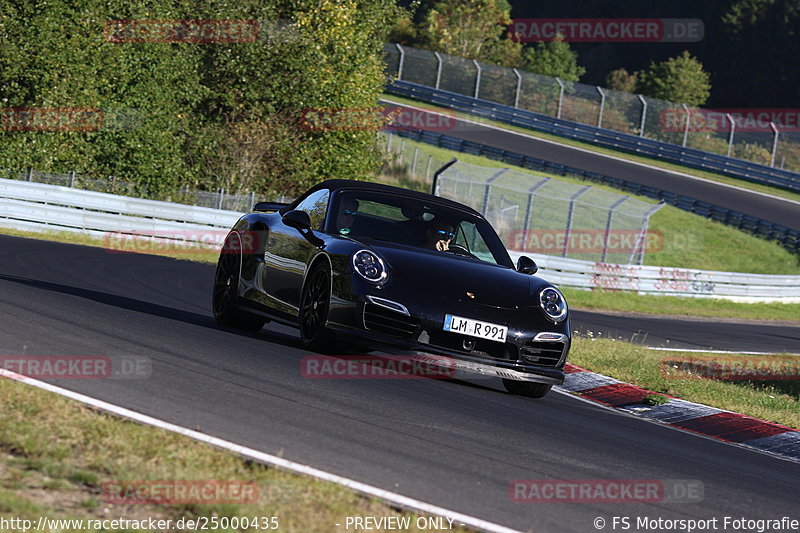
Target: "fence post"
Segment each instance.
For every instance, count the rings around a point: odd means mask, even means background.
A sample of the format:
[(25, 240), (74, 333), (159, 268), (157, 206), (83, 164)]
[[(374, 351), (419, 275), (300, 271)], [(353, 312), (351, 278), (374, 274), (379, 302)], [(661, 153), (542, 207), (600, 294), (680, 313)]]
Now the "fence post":
[(628, 265), (632, 263), (634, 259), (634, 254), (638, 252), (638, 260), (637, 264), (641, 265), (643, 261), (646, 244), (646, 234), (649, 224), (649, 218), (666, 204), (663, 201), (649, 209), (644, 215), (644, 219), (642, 227), (628, 261)]
[(416, 177), (416, 170), (419, 151), (419, 147), (415, 147), (411, 173), (412, 177)]
[(224, 188), (219, 188), (218, 191), (217, 209), (222, 209), (222, 205), (224, 190)]
[(645, 124), (646, 117), (647, 111), (647, 103), (645, 98), (641, 95), (637, 95), (642, 104), (642, 110), (640, 124), (640, 132), (639, 136), (644, 138)]
[(425, 176), (426, 177), (426, 181), (431, 179), (430, 175), (430, 171), (432, 160), (432, 156), (428, 154), (428, 159)]
[(528, 196), (524, 218), (522, 237), (523, 235), (523, 243), (521, 251), (525, 252), (527, 241), (527, 233), (529, 228), (531, 213), (536, 191), (550, 181), (551, 178), (544, 178), (544, 179), (532, 187), (528, 191)]
[(442, 69), (442, 60), (441, 56), (439, 52), (434, 52), (434, 54), (437, 59), (437, 72), (435, 84), (435, 89), (439, 90), (441, 77)]
[(508, 168), (503, 168), (487, 179), (485, 183), (485, 187), (483, 200), (483, 204), (481, 212), (485, 217), (487, 215), (489, 199), (491, 187), (491, 183), (503, 174), (509, 170)]
[(777, 147), (779, 134), (779, 130), (773, 122), (771, 122), (770, 125), (774, 132), (774, 136), (772, 150), (770, 167), (775, 167), (775, 163)]
[(686, 124), (684, 130), (684, 135), (682, 145), (684, 147), (686, 147), (688, 139), (688, 135), (691, 117), (691, 112), (686, 104), (681, 104), (686, 112)]
[(248, 210), (252, 210), (255, 204), (255, 195), (254, 191), (250, 191), (249, 196), (249, 205)]
[(73, 189), (74, 185), (75, 175), (75, 171), (72, 170), (68, 172), (68, 180), (69, 178), (68, 186)]
[(473, 63), (475, 66), (477, 70), (477, 71), (474, 94), (474, 98), (478, 98), (479, 97), (479, 93), (481, 77), (481, 68), (478, 62), (478, 61), (473, 59)]
[(565, 241), (564, 248), (562, 252), (562, 257), (566, 257), (567, 252), (569, 247), (570, 235), (572, 227), (573, 216), (574, 210), (574, 204), (577, 199), (583, 194), (593, 187), (587, 185), (582, 188), (571, 197), (568, 209), (568, 213), (567, 224), (565, 232)]
[(514, 107), (519, 109), (519, 102), (521, 89), (522, 77), (518, 70), (514, 67), (513, 71), (517, 78), (517, 83), (516, 87)]
[(728, 141), (729, 146), (727, 152), (727, 157), (731, 157), (732, 149), (734, 138), (735, 122), (733, 119), (731, 114), (725, 114), (730, 123), (730, 131)]
[(565, 89), (565, 85), (563, 83), (557, 76), (556, 80), (560, 87), (559, 98), (557, 110), (557, 114), (556, 118), (561, 118), (562, 111), (563, 105), (563, 101)]
[(601, 257), (600, 262), (604, 263), (606, 261), (608, 248), (608, 242), (609, 234), (611, 229), (613, 216), (615, 213), (615, 209), (629, 198), (628, 196), (624, 196), (618, 200), (611, 205), (608, 209), (608, 213), (604, 235), (603, 251)]
[(27, 175), (27, 180), (28, 182), (32, 182), (33, 180), (33, 169), (31, 168), (29, 168)]
[(397, 77), (398, 75), (398, 80), (402, 80), (402, 73), (403, 71), (405, 54), (403, 49), (399, 43), (394, 43), (400, 55), (399, 59), (398, 72)]
[(601, 101), (600, 105), (599, 114), (597, 125), (598, 128), (602, 126), (602, 121), (604, 112), (604, 108), (606, 97), (606, 95), (602, 88), (596, 85), (596, 89), (601, 97)]
[(453, 158), (453, 159), (441, 167), (435, 172), (434, 172), (431, 189), (431, 194), (435, 196), (438, 195), (438, 179), (439, 175), (449, 168), (451, 166), (457, 162), (457, 158)]
[(391, 152), (391, 147), (393, 136), (392, 134), (387, 134), (387, 144), (386, 149), (387, 153)]

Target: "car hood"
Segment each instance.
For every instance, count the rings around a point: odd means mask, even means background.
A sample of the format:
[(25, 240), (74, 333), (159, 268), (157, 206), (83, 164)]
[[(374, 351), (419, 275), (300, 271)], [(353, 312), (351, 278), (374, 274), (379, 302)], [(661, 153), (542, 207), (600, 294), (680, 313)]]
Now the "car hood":
[(381, 243), (371, 243), (370, 247), (384, 259), (390, 271), (390, 278), (393, 289), (423, 291), (433, 294), (439, 294), (446, 299), (454, 299), (499, 308), (513, 309), (537, 304), (535, 295), (539, 287), (551, 285), (540, 278), (520, 273), (510, 268), (479, 261), (448, 253), (415, 249), (407, 247)]

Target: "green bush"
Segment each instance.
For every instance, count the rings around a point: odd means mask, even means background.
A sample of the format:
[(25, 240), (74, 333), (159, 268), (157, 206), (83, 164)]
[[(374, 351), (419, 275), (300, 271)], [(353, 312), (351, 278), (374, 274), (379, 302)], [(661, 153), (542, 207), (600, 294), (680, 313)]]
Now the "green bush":
[(771, 163), (771, 152), (766, 148), (760, 145), (753, 143), (744, 143), (738, 144), (734, 143), (732, 154), (734, 157), (758, 163), (768, 165)]

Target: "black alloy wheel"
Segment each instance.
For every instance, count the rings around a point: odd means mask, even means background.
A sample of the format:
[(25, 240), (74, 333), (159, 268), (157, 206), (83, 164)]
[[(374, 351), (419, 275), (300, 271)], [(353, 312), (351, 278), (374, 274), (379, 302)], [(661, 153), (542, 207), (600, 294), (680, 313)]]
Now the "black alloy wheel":
[(229, 245), (234, 236), (230, 235), (226, 240), (220, 255), (216, 270), (212, 298), (212, 307), (215, 319), (222, 325), (230, 326), (249, 331), (257, 331), (262, 328), (266, 320), (243, 311), (238, 308), (238, 291), (241, 257), (236, 248)]
[(322, 265), (317, 265), (309, 274), (303, 287), (299, 313), (299, 320), (301, 339), (305, 347), (317, 351), (327, 351), (333, 346), (333, 336), (326, 326), (330, 304), (331, 286), (331, 280), (329, 270)]

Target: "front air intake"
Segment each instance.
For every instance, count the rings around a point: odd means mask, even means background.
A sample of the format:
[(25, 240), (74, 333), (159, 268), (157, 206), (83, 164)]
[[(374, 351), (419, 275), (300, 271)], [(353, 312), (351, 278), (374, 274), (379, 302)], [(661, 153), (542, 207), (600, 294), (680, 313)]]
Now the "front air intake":
[(417, 329), (419, 322), (415, 319), (402, 313), (374, 303), (367, 302), (364, 307), (364, 325), (366, 329), (397, 337), (409, 337), (413, 336)]
[(565, 344), (561, 342), (541, 342), (531, 341), (522, 346), (520, 353), (521, 358), (525, 362), (541, 366), (556, 367), (560, 361), (564, 352)]

